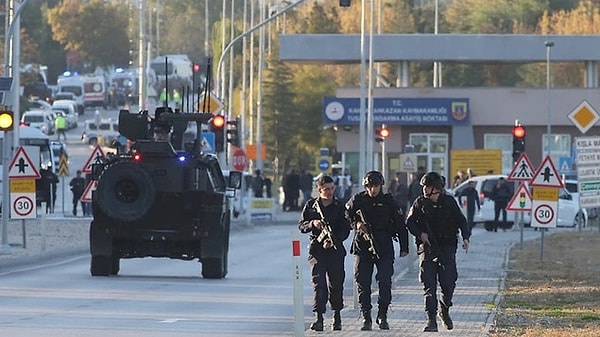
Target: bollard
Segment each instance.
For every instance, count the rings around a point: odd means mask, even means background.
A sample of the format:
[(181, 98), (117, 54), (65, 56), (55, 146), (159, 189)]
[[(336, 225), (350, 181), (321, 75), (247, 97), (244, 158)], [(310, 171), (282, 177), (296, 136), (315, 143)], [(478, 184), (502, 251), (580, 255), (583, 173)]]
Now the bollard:
[(25, 219), (20, 220), (22, 221), (22, 245), (23, 249), (26, 249), (26, 226)]
[(297, 231), (292, 231), (292, 245), (293, 267), (294, 310), (294, 337), (305, 337), (304, 331), (305, 330), (304, 323), (304, 302), (303, 295), (302, 264), (300, 244), (300, 233)]
[(41, 242), (41, 250), (43, 253), (46, 249), (46, 211), (45, 213), (46, 207), (46, 202), (42, 202), (41, 205), (42, 209), (41, 216), (40, 230)]

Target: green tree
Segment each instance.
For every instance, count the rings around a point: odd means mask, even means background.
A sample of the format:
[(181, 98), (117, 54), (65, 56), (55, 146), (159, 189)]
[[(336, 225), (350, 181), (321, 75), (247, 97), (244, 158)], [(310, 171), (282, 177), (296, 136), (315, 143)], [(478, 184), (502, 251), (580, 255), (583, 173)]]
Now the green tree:
[[(336, 148), (335, 139), (330, 129), (324, 130), (322, 126), (323, 106), (323, 96), (334, 96), (337, 85), (334, 80), (329, 79), (327, 74), (321, 71), (321, 67), (312, 65), (301, 65), (293, 67), (295, 76), (294, 75), (293, 91), (295, 94), (294, 105), (299, 116), (296, 132), (298, 139), (298, 145), (303, 151), (312, 155), (318, 154), (319, 148), (324, 147), (332, 149)], [(309, 159), (299, 163), (299, 168), (311, 169), (315, 162), (314, 157), (309, 157)]]
[(48, 21), (53, 33), (53, 38), (69, 51), (77, 52), (83, 62), (88, 63), (92, 66), (108, 66), (116, 64), (127, 64), (129, 59), (129, 39), (127, 34), (128, 18), (128, 12), (123, 5), (115, 5), (99, 0), (92, 0), (85, 2), (78, 0), (65, 0), (59, 5), (47, 11)]
[(301, 118), (294, 103), (293, 80), (293, 75), (289, 67), (284, 63), (279, 60), (279, 54), (275, 51), (269, 60), (269, 68), (265, 71), (264, 84), (264, 95), (262, 105), (262, 110), (263, 142), (267, 147), (267, 158), (279, 158), (279, 162), (285, 172), (288, 168), (292, 166), (298, 165), (299, 148), (295, 145), (298, 143), (298, 137), (297, 126)]

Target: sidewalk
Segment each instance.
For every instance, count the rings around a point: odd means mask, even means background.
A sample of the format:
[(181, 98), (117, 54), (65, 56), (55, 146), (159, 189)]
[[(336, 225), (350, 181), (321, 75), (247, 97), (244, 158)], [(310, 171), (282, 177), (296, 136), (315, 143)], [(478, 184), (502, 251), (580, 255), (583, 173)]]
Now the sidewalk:
[[(388, 316), (390, 330), (379, 330), (374, 321), (372, 331), (360, 331), (362, 324), (359, 310), (352, 308), (352, 298), (345, 298), (346, 307), (342, 312), (343, 331), (330, 331), (330, 310), (326, 315), (326, 327), (324, 332), (306, 331), (306, 336), (339, 336), (356, 337), (363, 336), (376, 337), (401, 336), (405, 337), (422, 336), (459, 336), (464, 337), (487, 336), (495, 315), (494, 309), (499, 301), (499, 292), (504, 286), (505, 268), (508, 250), (511, 246), (520, 242), (520, 231), (488, 232), (480, 228), (475, 228), (471, 240), (471, 246), (467, 255), (461, 248), (457, 253), (457, 261), (459, 277), (453, 301), (454, 305), (450, 311), (454, 324), (454, 328), (451, 332), (444, 328), (438, 318), (439, 333), (422, 333), (425, 322), (424, 304), (422, 286), (418, 279), (418, 263), (415, 256), (411, 255), (415, 263), (410, 263), (406, 270), (396, 270), (392, 293), (393, 297)], [(524, 240), (539, 238), (540, 233), (528, 228), (524, 232)], [(376, 315), (376, 292), (373, 296), (373, 322)], [(313, 317), (306, 317), (307, 329)]]

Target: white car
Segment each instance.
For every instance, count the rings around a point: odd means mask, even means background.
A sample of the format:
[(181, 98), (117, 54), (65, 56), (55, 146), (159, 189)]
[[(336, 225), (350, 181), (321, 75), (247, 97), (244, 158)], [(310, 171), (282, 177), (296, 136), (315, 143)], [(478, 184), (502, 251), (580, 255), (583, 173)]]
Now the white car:
[[(564, 182), (565, 187), (573, 197), (575, 201), (579, 202), (579, 199), (578, 184), (577, 180), (570, 179), (566, 179)], [(594, 219), (598, 217), (598, 214), (596, 208), (586, 208), (586, 210), (588, 214), (589, 219)]]
[(24, 112), (21, 118), (21, 122), (29, 126), (34, 127), (40, 129), (43, 133), (47, 135), (51, 135), (55, 133), (54, 127), (54, 123), (53, 114), (48, 110), (29, 110)]
[(99, 144), (105, 146), (112, 145), (113, 141), (118, 140), (120, 134), (119, 132), (118, 121), (110, 118), (97, 120), (95, 119), (89, 119), (84, 122), (84, 130), (81, 138), (83, 143), (94, 146)]
[[(448, 193), (454, 196), (458, 203), (458, 198), (461, 192), (467, 187), (468, 181), (475, 181), (477, 191), (479, 196), (481, 207), (481, 212), (475, 212), (474, 223), (483, 223), (486, 230), (491, 230), (493, 226), (494, 214), (494, 202), (490, 198), (493, 189), (500, 177), (507, 178), (507, 175), (486, 175), (484, 176), (477, 176), (467, 180), (458, 186), (448, 191)], [(588, 218), (587, 211), (579, 207), (579, 202), (577, 196), (572, 195), (567, 189), (563, 188), (559, 190), (559, 196), (557, 213), (558, 219), (558, 227), (575, 227), (578, 223), (579, 216), (583, 215), (583, 226), (587, 225)], [(507, 211), (507, 216), (508, 228), (512, 227), (516, 212), (512, 211)], [(530, 212), (524, 212), (524, 224), (528, 227), (531, 222), (531, 216)], [(506, 180), (506, 183), (513, 192), (518, 188), (518, 183)], [(462, 198), (463, 204), (466, 198)], [(501, 214), (499, 219), (501, 222)]]

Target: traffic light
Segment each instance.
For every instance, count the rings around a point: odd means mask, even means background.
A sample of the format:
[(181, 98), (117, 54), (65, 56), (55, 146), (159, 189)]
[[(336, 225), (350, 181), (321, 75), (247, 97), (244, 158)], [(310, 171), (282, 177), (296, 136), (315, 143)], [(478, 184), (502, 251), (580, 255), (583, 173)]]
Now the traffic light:
[(515, 126), (514, 126), (512, 130), (513, 140), (513, 152), (512, 154), (513, 158), (513, 162), (517, 161), (521, 154), (525, 152), (525, 139), (526, 133), (525, 129), (521, 124), (517, 122)]
[(375, 140), (380, 143), (386, 140), (390, 135), (390, 130), (384, 125), (382, 125), (381, 128), (379, 128), (376, 130), (377, 136)]
[(351, 0), (339, 0), (339, 6), (342, 7), (350, 7), (351, 5)]
[(215, 115), (211, 120), (211, 130), (215, 136), (215, 151), (216, 153), (224, 151), (225, 133), (224, 129), (226, 124), (225, 117), (222, 115)]
[(192, 70), (193, 70), (192, 85), (192, 91), (195, 93), (202, 90), (204, 85), (202, 78), (201, 70), (202, 68), (201, 64), (195, 63), (193, 63)]
[(14, 116), (12, 111), (8, 111), (4, 110), (6, 111), (0, 111), (0, 131), (12, 131), (14, 128)]
[(231, 121), (227, 121), (227, 133), (226, 137), (228, 142), (237, 147), (240, 147), (240, 135), (240, 129), (241, 125), (239, 116), (236, 119)]

